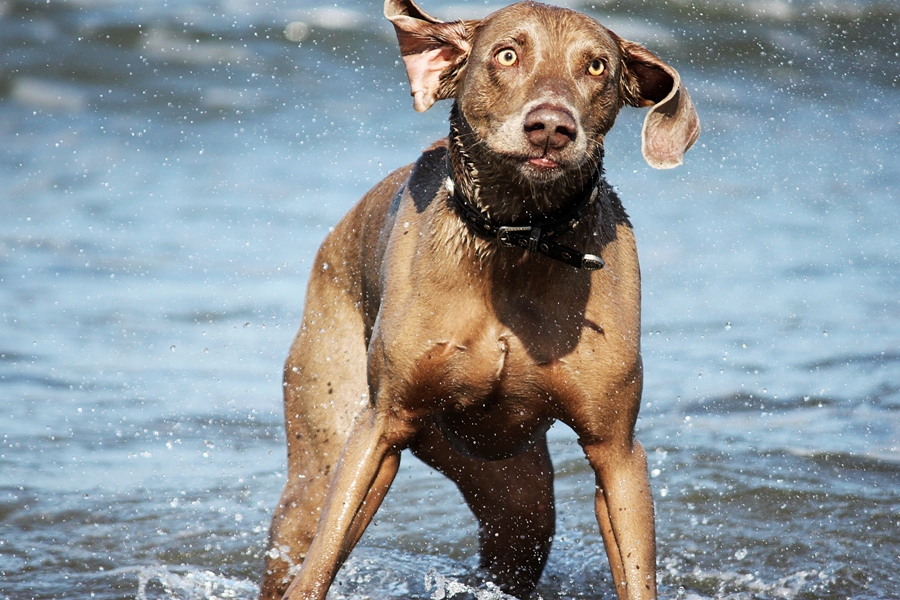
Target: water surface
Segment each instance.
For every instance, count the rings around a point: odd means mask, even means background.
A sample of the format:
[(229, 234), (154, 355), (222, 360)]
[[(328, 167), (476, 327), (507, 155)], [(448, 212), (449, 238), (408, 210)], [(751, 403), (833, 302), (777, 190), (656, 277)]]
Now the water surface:
[[(421, 115), (414, 113), (392, 32), (377, 2), (189, 1), (0, 1), (0, 598), (254, 598), (268, 524), (286, 474), (279, 370), (300, 318), (309, 263), (324, 234), (368, 187), (446, 132), (446, 102)], [(888, 599), (900, 595), (900, 232), (900, 12), (893, 2), (672, 2), (567, 3), (588, 12), (622, 35), (646, 45), (679, 69), (701, 114), (704, 133), (679, 170), (654, 172), (639, 157), (640, 110), (627, 110), (609, 137), (606, 168), (635, 224), (643, 270), (645, 393), (638, 434), (648, 452), (658, 517), (660, 587), (666, 598)], [(438, 598), (471, 584), (476, 558), (474, 521), (448, 481), (408, 456), (383, 509), (340, 575), (331, 598)], [(550, 433), (557, 474), (559, 531), (539, 593), (544, 598), (614, 598), (591, 507), (591, 475), (570, 432), (556, 427)], [(481, 16), (501, 5), (478, 2), (422, 4), (443, 18)]]

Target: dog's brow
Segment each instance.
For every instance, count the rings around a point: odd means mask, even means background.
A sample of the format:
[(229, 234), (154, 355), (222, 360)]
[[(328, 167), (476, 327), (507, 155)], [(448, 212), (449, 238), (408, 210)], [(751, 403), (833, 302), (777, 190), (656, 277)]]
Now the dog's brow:
[(609, 60), (614, 59), (618, 59), (618, 53), (610, 50), (611, 49), (602, 44), (596, 43), (590, 43), (572, 49), (570, 53), (571, 56), (576, 56), (584, 59), (591, 60), (597, 58)]
[(532, 36), (525, 30), (516, 28), (510, 31), (501, 36), (495, 38), (490, 46), (493, 48), (503, 47), (505, 45), (517, 45), (526, 47), (530, 44)]

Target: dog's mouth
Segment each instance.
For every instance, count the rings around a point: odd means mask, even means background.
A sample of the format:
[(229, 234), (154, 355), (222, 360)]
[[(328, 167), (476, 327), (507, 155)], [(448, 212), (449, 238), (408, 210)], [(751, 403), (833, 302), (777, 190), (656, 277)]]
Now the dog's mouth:
[(554, 153), (545, 153), (538, 156), (530, 156), (526, 155), (517, 157), (516, 162), (519, 170), (526, 178), (536, 182), (548, 182), (565, 176), (574, 166), (571, 162)]
[(531, 158), (527, 160), (528, 164), (538, 169), (556, 169), (560, 167), (560, 163), (546, 156)]

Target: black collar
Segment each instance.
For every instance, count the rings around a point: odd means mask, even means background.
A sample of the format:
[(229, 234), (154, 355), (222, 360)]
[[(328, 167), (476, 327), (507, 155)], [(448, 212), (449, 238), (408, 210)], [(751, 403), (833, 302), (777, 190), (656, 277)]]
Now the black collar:
[(575, 203), (541, 219), (530, 221), (524, 224), (503, 224), (495, 222), (464, 197), (453, 178), (448, 151), (447, 156), (447, 188), (457, 210), (461, 217), (478, 235), (491, 240), (495, 239), (502, 245), (508, 247), (517, 247), (533, 253), (538, 252), (574, 267), (589, 270), (602, 269), (605, 263), (600, 256), (581, 252), (553, 241), (554, 238), (574, 228), (583, 217), (588, 207), (595, 202), (599, 194), (606, 195), (605, 186), (598, 172), (593, 182), (579, 197)]

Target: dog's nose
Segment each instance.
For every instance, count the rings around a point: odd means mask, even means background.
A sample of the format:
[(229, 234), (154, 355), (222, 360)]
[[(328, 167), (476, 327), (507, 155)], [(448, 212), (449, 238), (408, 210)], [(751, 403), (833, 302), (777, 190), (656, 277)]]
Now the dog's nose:
[(538, 107), (527, 114), (523, 125), (526, 136), (531, 143), (538, 147), (559, 150), (576, 139), (577, 125), (571, 114), (565, 110), (549, 107)]

